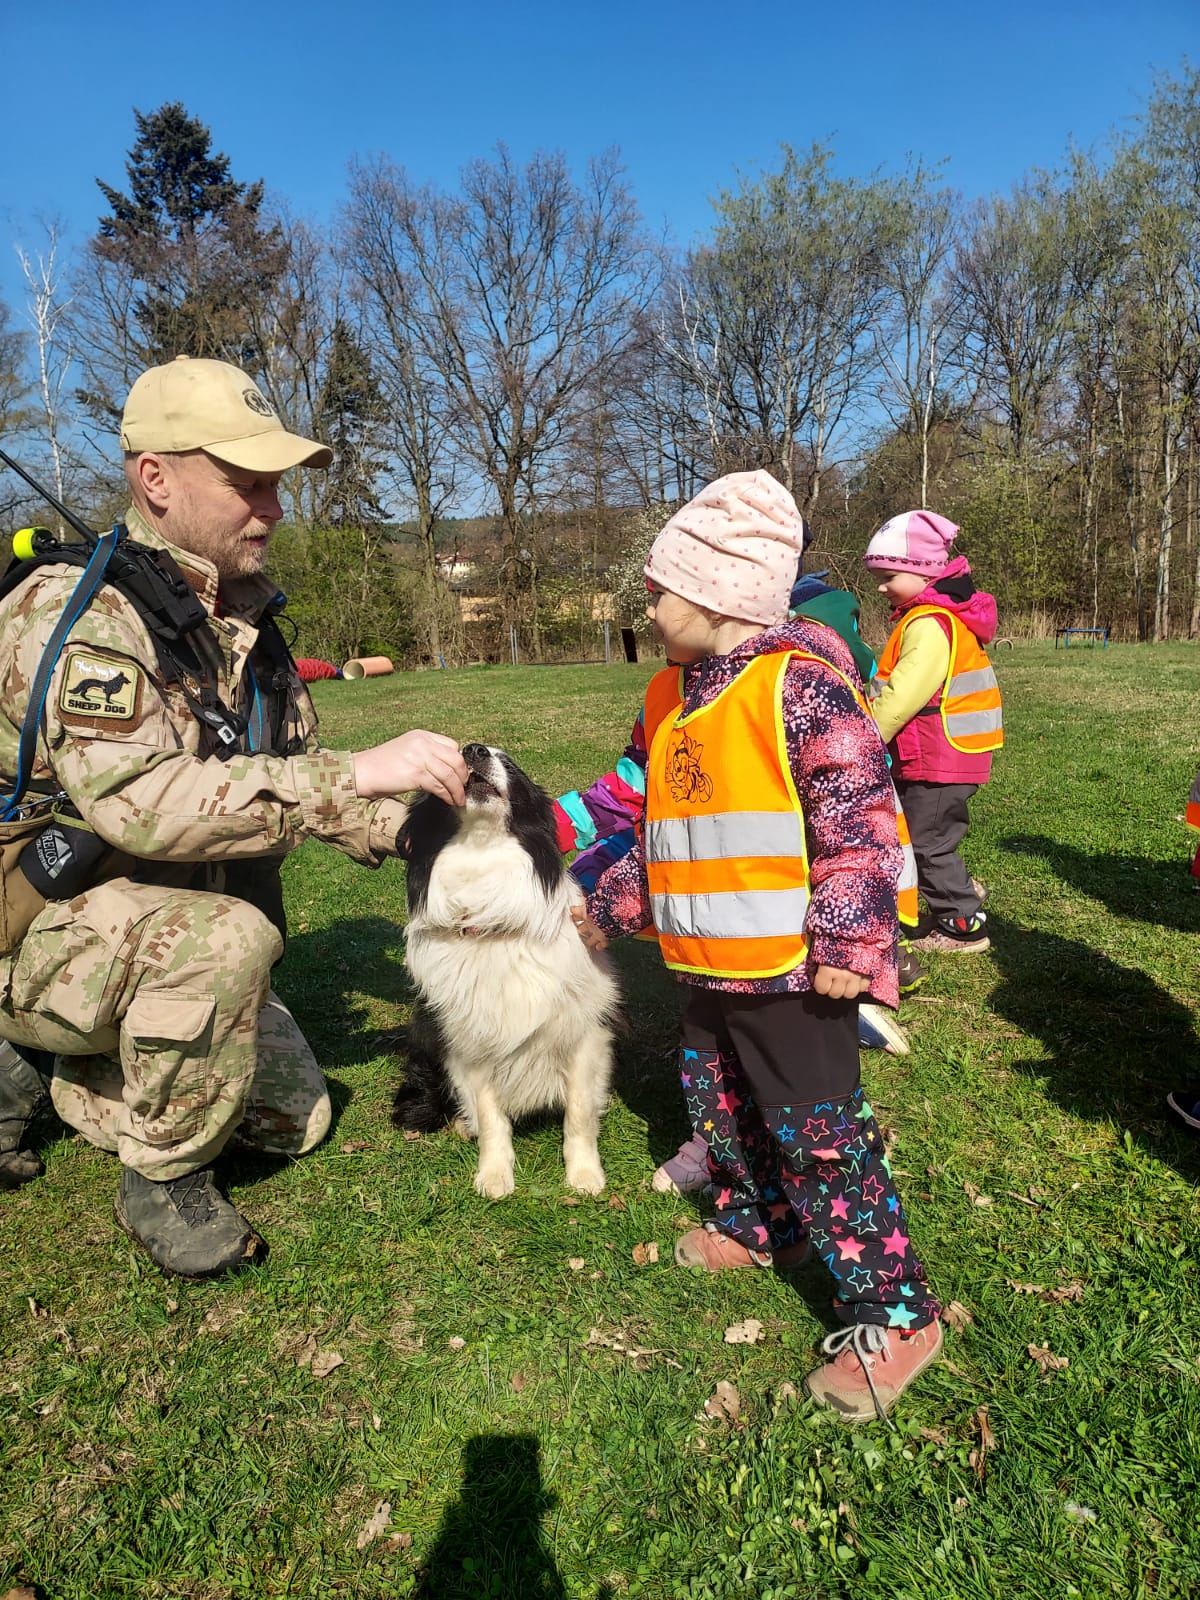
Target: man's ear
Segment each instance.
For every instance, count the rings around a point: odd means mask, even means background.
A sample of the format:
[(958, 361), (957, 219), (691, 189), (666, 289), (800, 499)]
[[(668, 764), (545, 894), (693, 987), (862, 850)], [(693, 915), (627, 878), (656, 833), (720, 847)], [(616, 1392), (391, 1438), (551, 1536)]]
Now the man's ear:
[(136, 500), (141, 499), (151, 509), (160, 513), (166, 510), (170, 497), (170, 482), (165, 465), (160, 456), (151, 452), (145, 452), (127, 460), (127, 475)]

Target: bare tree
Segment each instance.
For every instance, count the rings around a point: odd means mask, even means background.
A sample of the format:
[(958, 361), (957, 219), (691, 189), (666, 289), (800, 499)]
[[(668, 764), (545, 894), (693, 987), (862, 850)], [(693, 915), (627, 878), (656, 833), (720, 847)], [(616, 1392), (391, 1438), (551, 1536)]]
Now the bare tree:
[(64, 394), (72, 368), (73, 352), (66, 321), (72, 300), (65, 290), (59, 256), (61, 225), (53, 219), (45, 223), (45, 247), (33, 256), (19, 244), (16, 253), (28, 288), (26, 310), (33, 332), (36, 369), (36, 389), (50, 452), (54, 491), (59, 501), (66, 501), (64, 432), (67, 420), (64, 415)]

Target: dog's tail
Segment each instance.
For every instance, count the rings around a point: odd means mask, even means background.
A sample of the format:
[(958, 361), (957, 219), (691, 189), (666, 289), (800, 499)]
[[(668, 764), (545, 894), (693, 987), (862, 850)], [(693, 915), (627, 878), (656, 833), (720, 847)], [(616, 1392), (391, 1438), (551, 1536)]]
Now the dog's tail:
[(458, 1115), (458, 1108), (442, 1064), (444, 1053), (440, 1032), (434, 1018), (418, 1004), (403, 1040), (407, 1061), (404, 1081), (396, 1090), (391, 1115), (392, 1121), (398, 1128), (422, 1132), (434, 1132), (446, 1126)]

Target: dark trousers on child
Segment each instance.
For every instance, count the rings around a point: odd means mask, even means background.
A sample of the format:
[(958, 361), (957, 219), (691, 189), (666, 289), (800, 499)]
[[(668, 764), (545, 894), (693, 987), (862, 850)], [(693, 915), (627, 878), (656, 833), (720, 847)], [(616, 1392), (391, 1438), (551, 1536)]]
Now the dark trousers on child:
[(898, 780), (896, 785), (908, 825), (917, 866), (919, 889), (933, 915), (970, 919), (978, 913), (982, 902), (972, 887), (971, 876), (957, 851), (969, 828), (968, 803), (979, 785)]
[(693, 1126), (708, 1146), (717, 1227), (754, 1251), (774, 1251), (808, 1238), (836, 1280), (835, 1312), (844, 1323), (870, 1322), (907, 1329), (930, 1323), (940, 1312), (910, 1242), (878, 1128), (859, 1081), (856, 1002), (836, 1001), (807, 992), (750, 995), (692, 987), (685, 1010), (680, 1055), (681, 1079)]

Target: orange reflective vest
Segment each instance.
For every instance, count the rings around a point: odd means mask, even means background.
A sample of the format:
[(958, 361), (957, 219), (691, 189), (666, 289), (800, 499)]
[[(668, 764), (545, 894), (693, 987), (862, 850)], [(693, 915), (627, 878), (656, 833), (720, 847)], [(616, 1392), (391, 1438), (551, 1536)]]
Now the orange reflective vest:
[(919, 922), (917, 865), (907, 821), (897, 793), (893, 784), (893, 797), (896, 808), (897, 829), (903, 857), (903, 861), (897, 895), (898, 920), (907, 927), (915, 928)]
[(1198, 771), (1193, 781), (1189, 794), (1186, 811), (1186, 823), (1190, 828), (1200, 831), (1200, 771)]
[(952, 748), (964, 754), (987, 754), (1003, 746), (1001, 695), (992, 664), (975, 635), (952, 611), (935, 605), (918, 605), (904, 615), (890, 637), (877, 667), (876, 679), (881, 685), (887, 683), (899, 657), (904, 634), (910, 623), (924, 616), (940, 616), (950, 623), (950, 656), (946, 678), (936, 700), (925, 710), (940, 713), (942, 732)]

